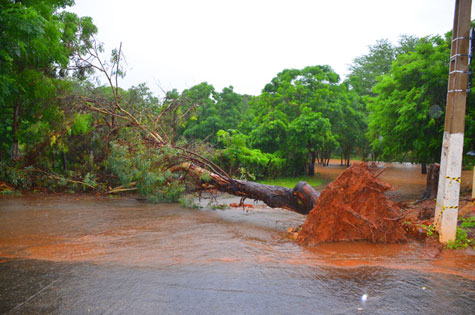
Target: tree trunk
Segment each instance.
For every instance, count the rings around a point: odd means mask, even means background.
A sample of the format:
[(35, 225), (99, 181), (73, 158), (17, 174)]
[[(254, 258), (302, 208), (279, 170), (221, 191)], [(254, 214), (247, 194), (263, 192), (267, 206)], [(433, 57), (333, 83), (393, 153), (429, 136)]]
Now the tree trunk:
[(345, 146), (344, 153), (345, 159), (345, 163), (346, 167), (350, 167), (351, 150), (351, 146)]
[(313, 150), (311, 153), (310, 151), (311, 159), (311, 163), (309, 164), (308, 173), (309, 176), (314, 176), (315, 174), (315, 168), (316, 154)]
[(63, 164), (63, 169), (66, 173), (67, 171), (67, 163), (66, 154), (63, 150), (62, 156)]
[(19, 157), (18, 137), (17, 134), (19, 129), (20, 123), (20, 104), (19, 102), (15, 105), (13, 114), (12, 131), (12, 140), (13, 138), (12, 145), (12, 159), (16, 161)]
[(308, 184), (305, 182), (298, 182), (293, 189), (277, 186), (267, 185), (248, 181), (226, 178), (220, 175), (211, 172), (198, 166), (186, 162), (172, 168), (171, 171), (183, 171), (196, 178), (210, 178), (202, 183), (201, 188), (206, 189), (215, 189), (219, 191), (246, 198), (263, 201), (268, 206), (274, 208), (282, 208), (302, 214), (308, 214), (313, 208), (320, 194)]
[(256, 200), (260, 200), (270, 207), (275, 208), (282, 208), (302, 214), (308, 214), (314, 207), (320, 193), (313, 189), (310, 185), (305, 182), (298, 182), (293, 189), (277, 186), (268, 185), (252, 182), (240, 180), (232, 180), (230, 183), (218, 186), (217, 189), (234, 195)]
[(427, 167), (426, 163), (422, 163), (421, 166), (421, 174), (427, 174)]
[(426, 187), (424, 191), (419, 198), (416, 203), (418, 203), (422, 201), (431, 199), (435, 199), (437, 195), (439, 176), (440, 168), (440, 164), (435, 163), (435, 164), (430, 165), (427, 174)]

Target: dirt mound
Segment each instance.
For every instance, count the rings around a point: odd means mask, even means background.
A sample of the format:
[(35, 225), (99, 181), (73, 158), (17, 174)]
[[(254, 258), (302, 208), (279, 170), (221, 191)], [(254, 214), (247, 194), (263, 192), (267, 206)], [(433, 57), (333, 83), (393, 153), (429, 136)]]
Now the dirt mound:
[(309, 214), (299, 234), (297, 242), (306, 245), (314, 245), (324, 242), (366, 240), (381, 243), (393, 243), (406, 241), (406, 234), (401, 223), (403, 219), (402, 212), (399, 206), (388, 198), (384, 193), (392, 188), (389, 184), (384, 183), (374, 176), (366, 164), (362, 163), (351, 166), (344, 172), (322, 192), (314, 208)]

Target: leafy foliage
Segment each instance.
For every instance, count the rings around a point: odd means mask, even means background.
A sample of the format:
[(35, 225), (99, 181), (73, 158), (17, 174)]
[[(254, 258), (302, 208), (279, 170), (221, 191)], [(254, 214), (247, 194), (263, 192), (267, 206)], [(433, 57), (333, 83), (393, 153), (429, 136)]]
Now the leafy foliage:
[[(182, 96), (191, 102), (190, 103), (196, 106), (196, 109), (190, 120), (186, 121), (181, 127), (180, 133), (184, 135), (187, 140), (205, 140), (212, 144), (218, 144), (217, 133), (220, 130), (228, 130), (235, 129), (243, 118), (243, 114), (247, 105), (247, 97), (234, 92), (232, 86), (223, 88), (222, 92), (216, 92), (213, 86), (204, 82), (182, 92)], [(183, 110), (187, 109), (186, 106)]]
[(464, 249), (470, 246), (475, 248), (475, 239), (471, 238), (469, 238), (466, 229), (461, 228), (457, 226), (456, 235), (456, 239), (453, 241), (449, 241), (447, 244), (447, 248), (452, 249)]
[(270, 153), (264, 153), (257, 149), (249, 149), (246, 144), (247, 136), (236, 131), (227, 131), (221, 130), (217, 132), (218, 140), (225, 148), (217, 152), (216, 161), (226, 169), (229, 169), (231, 174), (238, 174), (245, 179), (253, 179), (267, 177), (272, 177), (279, 174), (284, 164), (284, 160)]
[(472, 217), (466, 218), (462, 218), (461, 221), (461, 227), (464, 228), (474, 228), (475, 226), (475, 218), (473, 215)]
[(88, 133), (91, 129), (92, 115), (89, 113), (86, 114), (76, 113), (70, 130), (72, 135), (77, 135), (84, 134)]
[(157, 150), (144, 147), (139, 144), (135, 146), (122, 145), (117, 142), (111, 142), (111, 151), (107, 162), (108, 168), (112, 174), (116, 176), (123, 187), (128, 188), (132, 186), (136, 186), (139, 194), (154, 202), (177, 202), (181, 200), (182, 194), (185, 190), (184, 182), (180, 179), (180, 175), (169, 171), (164, 166), (169, 164), (170, 161), (178, 158), (179, 154), (177, 151), (169, 147)]
[[(55, 105), (53, 99), (59, 92), (67, 87), (67, 81), (57, 79), (65, 76), (68, 71), (67, 67), (77, 51), (84, 50), (91, 45), (90, 37), (98, 31), (90, 18), (79, 18), (74, 14), (61, 10), (75, 2), (64, 0), (53, 1), (0, 1), (0, 21), (2, 28), (0, 36), (0, 136), (3, 140), (0, 149), (0, 156), (9, 155), (14, 159), (19, 159), (22, 147), (17, 144), (27, 141), (29, 136), (26, 131), (30, 125), (44, 119), (43, 114), (44, 109)], [(88, 69), (77, 67), (77, 74), (85, 74)], [(47, 127), (44, 123), (42, 128)]]
[(15, 186), (16, 187), (24, 189), (29, 189), (31, 186), (31, 180), (27, 173), (21, 168), (17, 165), (13, 165), (8, 163), (4, 161), (0, 161), (0, 179)]
[[(368, 108), (370, 113), (369, 117), (368, 134), (373, 149), (381, 152), (384, 159), (399, 159), (425, 163), (437, 162), (440, 158), (445, 106), (447, 91), (447, 83), (448, 63), (450, 51), (449, 46), (450, 42), (438, 36), (433, 36), (420, 39), (414, 46), (414, 51), (399, 55), (387, 74), (381, 77), (379, 82), (374, 86), (373, 91), (376, 95), (369, 102)], [(469, 132), (465, 135), (470, 139), (474, 136)], [(472, 120), (470, 113), (467, 120)]]
[(316, 159), (323, 163), (329, 159), (334, 152), (345, 153), (348, 157), (353, 150), (364, 143), (365, 123), (363, 110), (354, 91), (349, 91), (347, 84), (339, 84), (339, 76), (328, 66), (313, 66), (302, 69), (287, 69), (278, 74), (263, 90), (262, 94), (250, 101), (249, 109), (252, 114), (252, 121), (240, 125), (241, 130), (249, 132), (249, 144), (266, 152), (276, 154), (286, 160), (285, 170), (287, 175), (296, 175), (305, 173), (312, 174)]

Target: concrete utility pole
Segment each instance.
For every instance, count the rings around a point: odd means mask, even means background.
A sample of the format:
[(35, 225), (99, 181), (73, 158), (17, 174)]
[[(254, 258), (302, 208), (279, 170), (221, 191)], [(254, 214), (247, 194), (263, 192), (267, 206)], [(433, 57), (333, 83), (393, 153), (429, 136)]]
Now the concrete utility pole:
[(470, 42), (471, 0), (456, 0), (453, 32), (451, 50), (448, 90), (445, 121), (442, 150), (440, 171), (435, 216), (435, 224), (439, 233), (439, 238), (440, 242), (445, 243), (455, 239), (457, 223), (461, 177), (466, 101), (467, 93), (469, 48)]

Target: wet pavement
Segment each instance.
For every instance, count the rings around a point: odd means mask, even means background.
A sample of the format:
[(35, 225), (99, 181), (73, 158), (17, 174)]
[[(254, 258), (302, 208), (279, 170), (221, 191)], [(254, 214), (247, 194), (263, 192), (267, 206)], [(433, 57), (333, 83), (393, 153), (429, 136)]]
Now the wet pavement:
[[(0, 287), (1, 297), (0, 312), (10, 314), (307, 314), (470, 314), (475, 306), (474, 281), (460, 277), (435, 273), (424, 273), (375, 267), (340, 268), (312, 266), (272, 265), (258, 266), (224, 263), (207, 266), (192, 265), (172, 266), (160, 268), (144, 268), (128, 266), (107, 266), (90, 263), (60, 263), (35, 260), (13, 260), (1, 265)], [(361, 298), (365, 293), (369, 297), (363, 302)]]
[[(470, 314), (475, 308), (475, 251), (452, 252), (448, 250), (438, 257), (418, 242), (396, 245), (379, 245), (364, 243), (323, 244), (313, 248), (300, 247), (285, 238), (287, 227), (304, 223), (304, 216), (287, 211), (258, 206), (249, 211), (233, 208), (224, 210), (200, 209), (185, 209), (177, 204), (149, 204), (130, 199), (115, 199), (78, 195), (33, 195), (20, 198), (0, 198), (0, 313), (13, 314), (286, 314), (295, 313), (318, 314), (422, 314), (431, 313)], [(236, 200), (230, 198), (219, 200), (225, 204)]]

